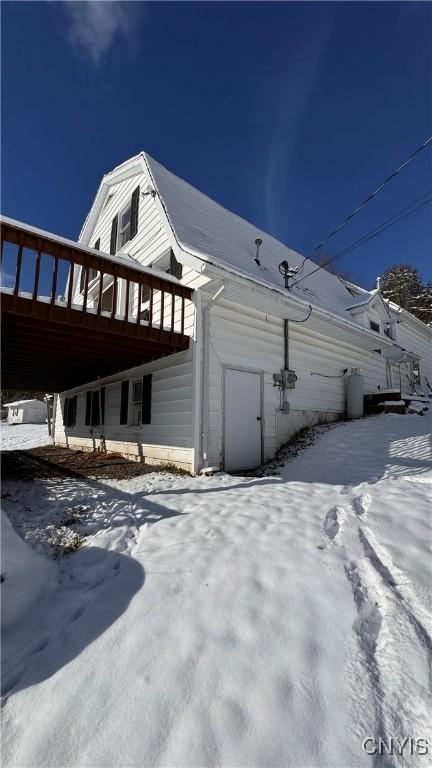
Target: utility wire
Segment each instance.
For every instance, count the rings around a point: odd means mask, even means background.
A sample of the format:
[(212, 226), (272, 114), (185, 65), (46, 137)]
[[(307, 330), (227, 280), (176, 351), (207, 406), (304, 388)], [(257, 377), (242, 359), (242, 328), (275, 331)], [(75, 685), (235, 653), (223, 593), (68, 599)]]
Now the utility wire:
[(337, 233), (361, 210), (394, 178), (421, 152), (429, 146), (432, 142), (432, 136), (431, 136), (420, 146), (394, 171), (382, 182), (374, 192), (367, 196), (363, 202), (359, 204), (355, 210), (348, 216), (333, 230), (328, 234), (326, 238), (317, 245), (303, 261), (297, 272), (301, 273), (307, 260), (315, 253), (319, 250)]
[(408, 217), (427, 205), (432, 203), (432, 198), (424, 201), (411, 210), (407, 210), (424, 198), (430, 191), (409, 205), (402, 209), (396, 214), (386, 220), (353, 243), (337, 253), (303, 277), (296, 281), (290, 286), (290, 290), (297, 285), (321, 269), (323, 269), (336, 259), (351, 252), (360, 247), (370, 240), (373, 239), (402, 220)]
[[(353, 243), (334, 257), (332, 259), (349, 253), (388, 229), (395, 224), (408, 217), (420, 209), (429, 204), (432, 203), (432, 198), (416, 206), (413, 210), (409, 211), (403, 215), (391, 217), (391, 219), (396, 219), (384, 227), (385, 222), (380, 226), (366, 234), (366, 235)], [(401, 213), (407, 209), (402, 209)]]
[[(365, 238), (384, 227), (387, 223), (392, 221), (400, 216), (406, 211), (422, 201), (432, 193), (432, 188), (426, 192), (415, 200), (394, 214), (360, 238), (352, 243), (352, 244), (346, 247), (347, 250), (358, 243), (359, 243)], [(339, 254), (343, 254), (343, 251), (340, 251)]]

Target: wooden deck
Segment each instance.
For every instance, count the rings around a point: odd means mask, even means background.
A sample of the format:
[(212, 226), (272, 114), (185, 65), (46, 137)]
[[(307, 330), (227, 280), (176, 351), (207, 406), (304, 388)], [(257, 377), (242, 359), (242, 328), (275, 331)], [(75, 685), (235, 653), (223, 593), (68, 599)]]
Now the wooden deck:
[[(185, 304), (191, 301), (193, 291), (172, 279), (165, 279), (138, 265), (127, 264), (127, 258), (112, 257), (3, 217), (1, 231), (2, 273), (7, 272), (10, 285), (1, 287), (2, 350), (1, 357), (3, 387), (58, 392), (188, 348), (191, 339), (185, 332)], [(83, 267), (82, 292), (78, 303), (73, 294), (73, 275)], [(144, 317), (133, 297), (140, 296), (144, 286), (148, 302)], [(69, 276), (64, 285), (60, 285), (60, 274), (65, 274), (65, 268)], [(108, 311), (106, 305), (107, 285), (110, 297)], [(7, 267), (2, 265), (7, 254)]]

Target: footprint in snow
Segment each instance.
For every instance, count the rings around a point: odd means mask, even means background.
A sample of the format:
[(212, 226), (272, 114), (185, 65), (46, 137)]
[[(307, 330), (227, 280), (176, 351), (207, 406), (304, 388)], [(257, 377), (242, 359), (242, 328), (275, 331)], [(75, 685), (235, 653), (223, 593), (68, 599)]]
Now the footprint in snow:
[(343, 514), (342, 508), (338, 507), (332, 507), (327, 513), (324, 523), (323, 527), (324, 531), (328, 537), (332, 540), (336, 538), (340, 530)]
[(363, 495), (353, 498), (352, 505), (355, 513), (359, 516), (366, 514), (370, 506), (371, 502), (371, 496), (367, 495)]
[(355, 565), (352, 564), (344, 569), (351, 585), (357, 610), (357, 617), (353, 624), (353, 628), (357, 636), (361, 647), (365, 655), (364, 659), (372, 676), (376, 678), (377, 672), (376, 648), (383, 621), (382, 615), (377, 602), (375, 602), (368, 597), (368, 591), (361, 578)]

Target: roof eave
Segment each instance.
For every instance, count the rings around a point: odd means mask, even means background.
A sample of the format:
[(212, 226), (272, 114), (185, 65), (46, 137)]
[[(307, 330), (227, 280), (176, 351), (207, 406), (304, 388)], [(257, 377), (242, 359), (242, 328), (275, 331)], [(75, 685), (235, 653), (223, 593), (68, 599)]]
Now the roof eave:
[[(348, 318), (344, 318), (301, 298), (285, 292), (283, 288), (279, 289), (275, 286), (257, 281), (250, 277), (246, 277), (232, 269), (223, 268), (208, 261), (202, 267), (201, 271), (207, 274), (211, 278), (226, 280), (227, 278), (250, 290), (250, 283), (253, 283), (255, 290), (281, 304), (288, 314), (290, 310), (303, 310), (297, 318), (291, 318), (295, 321), (302, 320), (311, 306), (312, 312), (320, 318), (340, 328), (344, 327), (350, 329), (351, 332), (372, 342), (369, 348), (382, 348), (391, 346), (392, 342), (382, 336), (377, 336), (376, 332), (369, 330)], [(278, 312), (279, 316), (283, 316), (284, 312)], [(267, 311), (271, 314), (270, 306)]]
[(126, 179), (145, 169), (145, 165), (143, 161), (143, 153), (139, 153), (105, 174), (102, 178), (90, 209), (85, 220), (78, 238), (78, 242), (88, 243), (98, 217), (101, 211), (109, 189), (113, 184), (117, 184)]

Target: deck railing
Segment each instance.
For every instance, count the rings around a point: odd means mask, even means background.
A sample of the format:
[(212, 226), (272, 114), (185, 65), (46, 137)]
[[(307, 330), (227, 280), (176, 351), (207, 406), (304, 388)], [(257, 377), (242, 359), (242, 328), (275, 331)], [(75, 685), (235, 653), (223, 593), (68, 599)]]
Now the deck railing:
[[(7, 255), (7, 266), (2, 267), (2, 273), (7, 272), (9, 286), (2, 286), (2, 294), (9, 294), (8, 311), (22, 312), (27, 305), (26, 314), (39, 314), (41, 309), (41, 304), (45, 304), (44, 317), (51, 318), (50, 307), (58, 320), (58, 308), (66, 309), (65, 323), (79, 312), (83, 315), (82, 324), (87, 325), (84, 316), (103, 319), (105, 327), (108, 317), (110, 329), (130, 335), (140, 335), (140, 329), (146, 328), (149, 337), (155, 338), (154, 331), (173, 336), (185, 335), (185, 316), (192, 297), (191, 289), (176, 282), (151, 274), (150, 270), (140, 269), (131, 258), (131, 263), (124, 263), (128, 256), (117, 258), (85, 248), (66, 240), (40, 232), (18, 222), (3, 219), (1, 229), (1, 247), (2, 265)], [(143, 313), (141, 300), (144, 285), (146, 289), (146, 308)], [(23, 290), (23, 275), (27, 284), (28, 290)], [(29, 269), (29, 257), (33, 262)]]

